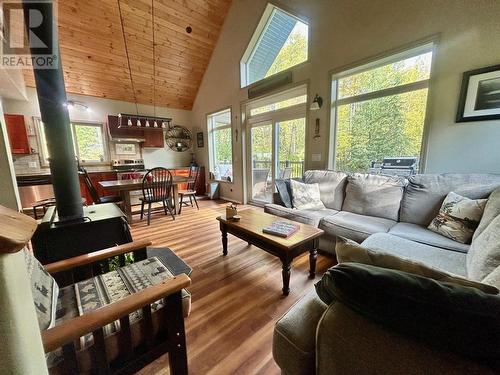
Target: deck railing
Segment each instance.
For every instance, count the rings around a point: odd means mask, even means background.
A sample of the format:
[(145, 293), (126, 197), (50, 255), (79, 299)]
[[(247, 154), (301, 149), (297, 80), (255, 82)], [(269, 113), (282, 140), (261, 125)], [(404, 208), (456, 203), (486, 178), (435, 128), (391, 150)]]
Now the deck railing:
[[(289, 178), (302, 178), (304, 171), (304, 161), (291, 161), (287, 160), (285, 161), (280, 161), (279, 164), (280, 170), (277, 174), (277, 178), (288, 177), (285, 171), (286, 169), (290, 169)], [(253, 169), (271, 169), (271, 161), (261, 160), (253, 160)]]

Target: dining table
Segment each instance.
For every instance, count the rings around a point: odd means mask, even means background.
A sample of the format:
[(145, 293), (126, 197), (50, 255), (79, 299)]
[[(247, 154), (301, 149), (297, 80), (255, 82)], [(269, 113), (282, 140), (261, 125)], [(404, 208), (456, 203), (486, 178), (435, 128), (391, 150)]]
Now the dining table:
[[(118, 180), (100, 181), (99, 184), (104, 190), (111, 192), (120, 196), (122, 200), (122, 207), (129, 223), (132, 223), (132, 209), (131, 205), (130, 192), (140, 190), (142, 189), (142, 179), (126, 179), (124, 180)], [(174, 210), (174, 214), (178, 214), (180, 206), (179, 199), (179, 184), (186, 184), (192, 182), (192, 178), (184, 176), (172, 176), (172, 194)]]

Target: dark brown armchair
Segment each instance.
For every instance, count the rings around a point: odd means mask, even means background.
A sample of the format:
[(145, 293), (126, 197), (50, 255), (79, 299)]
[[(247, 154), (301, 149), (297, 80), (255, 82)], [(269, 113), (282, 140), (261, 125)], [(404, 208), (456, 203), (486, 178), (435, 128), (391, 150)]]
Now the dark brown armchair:
[[(111, 373), (134, 373), (168, 351), (171, 374), (187, 374), (187, 362), (182, 295), (182, 290), (191, 284), (188, 275), (182, 274), (160, 284), (150, 286), (138, 292), (98, 309), (70, 319), (41, 333), (45, 352), (50, 353), (62, 348), (63, 361), (50, 373), (80, 373), (84, 372)], [(128, 253), (144, 250), (152, 242), (144, 240), (130, 243), (45, 265), (45, 270), (51, 274), (70, 273), (77, 269), (91, 272), (96, 263)], [(75, 342), (90, 333), (93, 335), (93, 345), (77, 350)], [(120, 324), (120, 330), (112, 335), (106, 337), (103, 327), (118, 320)], [(139, 310), (143, 313), (141, 321), (131, 324), (129, 315)], [(150, 306), (163, 298), (164, 304), (162, 308), (152, 313)]]
[[(163, 267), (157, 258), (143, 259), (144, 251), (152, 242), (145, 240), (137, 241), (41, 266), (27, 246), (37, 226), (37, 221), (23, 214), (0, 206), (0, 294), (5, 308), (0, 309), (0, 333), (5, 342), (0, 359), (0, 368), (6, 373), (45, 373), (46, 359), (43, 353), (48, 354), (49, 372), (67, 374), (93, 373), (106, 374), (132, 374), (168, 351), (171, 374), (187, 374), (187, 362), (183, 304), (186, 300), (184, 288), (190, 285), (190, 278), (184, 274), (175, 276)], [(57, 297), (57, 311), (64, 306), (61, 296), (67, 291), (76, 290), (82, 283), (106, 277), (112, 272), (118, 273), (138, 269), (145, 264), (150, 267), (148, 276), (159, 271), (154, 283), (135, 288), (133, 292), (117, 296), (107, 303), (60, 320), (51, 313), (46, 313), (48, 307), (54, 312), (54, 297)], [(117, 267), (124, 261), (125, 253), (133, 253), (138, 260), (130, 265)], [(116, 268), (108, 273), (102, 274), (103, 267), (110, 258)], [(118, 327), (111, 335), (107, 328), (111, 325)], [(60, 282), (58, 286), (49, 274), (56, 275)], [(82, 345), (82, 338), (89, 339), (89, 345)], [(84, 298), (79, 298), (78, 305), (83, 306)], [(54, 355), (58, 361), (49, 362)], [(62, 311), (71, 309), (65, 306)]]

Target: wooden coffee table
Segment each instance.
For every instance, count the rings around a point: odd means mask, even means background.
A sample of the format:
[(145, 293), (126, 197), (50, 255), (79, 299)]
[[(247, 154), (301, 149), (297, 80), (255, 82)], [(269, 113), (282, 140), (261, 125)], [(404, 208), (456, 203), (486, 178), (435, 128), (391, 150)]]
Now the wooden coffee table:
[(257, 210), (250, 209), (245, 210), (240, 213), (241, 218), (238, 222), (226, 219), (224, 215), (216, 218), (220, 223), (220, 228), (222, 235), (223, 255), (226, 256), (228, 252), (227, 245), (227, 234), (229, 233), (279, 258), (282, 263), (283, 293), (285, 296), (289, 294), (289, 284), (291, 269), (291, 264), (294, 258), (303, 253), (309, 250), (309, 256), (310, 268), (309, 277), (314, 279), (315, 273), (319, 237), (323, 234), (323, 230), (317, 228), (312, 226), (300, 223), (300, 229), (288, 238), (283, 238), (268, 234), (263, 233), (262, 229), (277, 220), (282, 221), (291, 221), (280, 217), (262, 212)]

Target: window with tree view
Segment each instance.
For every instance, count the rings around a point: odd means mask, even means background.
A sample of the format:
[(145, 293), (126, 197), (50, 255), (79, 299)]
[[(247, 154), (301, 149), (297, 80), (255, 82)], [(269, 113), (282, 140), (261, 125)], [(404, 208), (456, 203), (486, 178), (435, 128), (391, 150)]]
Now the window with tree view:
[(231, 115), (231, 111), (229, 108), (207, 116), (207, 122), (209, 134), (209, 144), (210, 170), (216, 180), (233, 181), (232, 150), (232, 138)]
[(294, 16), (280, 9), (273, 5), (269, 4), (266, 9), (248, 47), (241, 61), (241, 76), (242, 80), (241, 85), (243, 87), (299, 64), (307, 60), (308, 56), (308, 25)]
[(353, 172), (366, 172), (373, 166), (377, 165), (386, 157), (415, 157), (420, 161), (426, 111), (426, 107), (431, 66), (433, 45), (429, 44), (338, 74), (333, 77), (332, 92), (332, 116), (335, 126), (335, 169)]
[[(81, 163), (99, 163), (108, 161), (108, 157), (105, 138), (103, 130), (103, 124), (99, 123), (71, 123), (73, 142), (75, 154)], [(43, 164), (47, 165), (50, 155), (49, 155), (47, 146), (44, 127), (41, 121), (37, 118), (42, 154)]]

